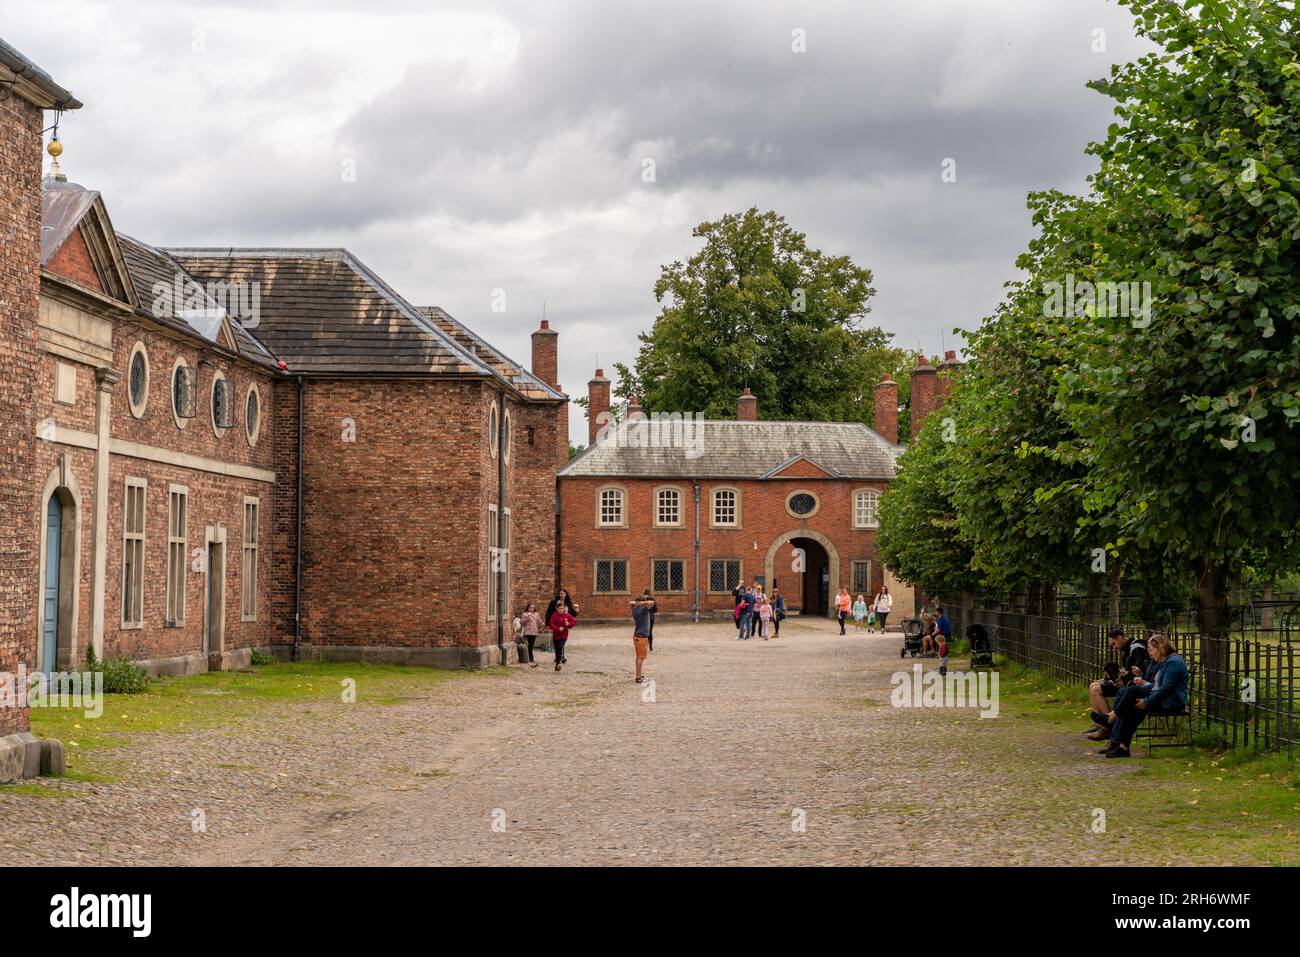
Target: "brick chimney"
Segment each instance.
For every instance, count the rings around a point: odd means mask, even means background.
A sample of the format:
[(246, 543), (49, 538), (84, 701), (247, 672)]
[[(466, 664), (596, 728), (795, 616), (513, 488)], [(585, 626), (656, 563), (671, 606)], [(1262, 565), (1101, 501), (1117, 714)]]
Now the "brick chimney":
[(629, 422), (645, 417), (645, 414), (636, 395), (630, 396), (626, 417)]
[(882, 437), (896, 445), (898, 441), (898, 386), (887, 373), (875, 387), (874, 418), (874, 430)]
[(548, 320), (542, 319), (539, 328), (532, 333), (531, 340), (532, 347), (531, 370), (533, 374), (554, 388), (558, 388), (558, 333), (550, 327)]
[(924, 424), (925, 419), (935, 407), (937, 371), (925, 354), (918, 354), (916, 367), (911, 374), (910, 385), (910, 436), (914, 440)]
[(952, 389), (956, 383), (956, 378), (963, 364), (958, 358), (956, 350), (947, 350), (943, 361), (939, 364), (934, 402), (934, 408), (939, 408), (945, 403)]
[[(607, 415), (610, 409), (610, 381), (603, 375), (603, 369), (597, 368), (594, 377), (588, 382), (588, 407), (587, 411), (589, 434), (589, 446), (595, 446), (597, 435), (604, 423), (609, 421)], [(601, 419), (601, 415), (606, 415), (605, 420)]]
[(757, 400), (747, 386), (738, 400), (738, 413), (737, 417), (739, 421), (757, 421), (758, 417)]

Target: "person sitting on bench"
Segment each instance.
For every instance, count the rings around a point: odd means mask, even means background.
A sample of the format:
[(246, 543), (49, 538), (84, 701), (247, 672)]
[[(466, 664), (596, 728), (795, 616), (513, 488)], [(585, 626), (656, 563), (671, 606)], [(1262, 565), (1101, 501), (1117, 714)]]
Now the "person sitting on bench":
[(1117, 695), (1115, 718), (1107, 748), (1101, 752), (1106, 758), (1125, 758), (1130, 756), (1131, 739), (1144, 718), (1153, 715), (1171, 715), (1185, 713), (1187, 705), (1188, 671), (1184, 660), (1165, 635), (1156, 632), (1149, 641), (1150, 654), (1157, 664), (1154, 683), (1133, 684), (1123, 695)]
[(1083, 733), (1091, 740), (1104, 740), (1109, 737), (1111, 729), (1108, 715), (1112, 710), (1106, 700), (1115, 697), (1136, 678), (1142, 677), (1150, 662), (1146, 642), (1137, 636), (1125, 647), (1126, 641), (1124, 629), (1117, 627), (1110, 630), (1108, 642), (1112, 651), (1119, 652), (1124, 648), (1124, 660), (1116, 678), (1109, 675), (1090, 684), (1089, 689), (1093, 726)]

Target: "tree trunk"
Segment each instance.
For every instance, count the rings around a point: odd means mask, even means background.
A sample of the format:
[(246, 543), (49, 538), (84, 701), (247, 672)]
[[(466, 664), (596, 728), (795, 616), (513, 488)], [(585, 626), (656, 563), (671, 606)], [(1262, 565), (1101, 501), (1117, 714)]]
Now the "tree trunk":
[(1121, 569), (1118, 557), (1112, 556), (1109, 561), (1108, 568), (1108, 620), (1110, 629), (1120, 626), (1121, 610)]
[(1086, 624), (1096, 624), (1100, 616), (1102, 581), (1102, 576), (1097, 573), (1089, 573), (1087, 580), (1087, 591), (1083, 608), (1083, 619)]
[(1201, 560), (1196, 585), (1199, 609), (1200, 639), (1199, 681), (1204, 693), (1207, 716), (1230, 720), (1232, 708), (1229, 668), (1229, 627), (1226, 592), (1228, 576), (1222, 564), (1212, 559)]

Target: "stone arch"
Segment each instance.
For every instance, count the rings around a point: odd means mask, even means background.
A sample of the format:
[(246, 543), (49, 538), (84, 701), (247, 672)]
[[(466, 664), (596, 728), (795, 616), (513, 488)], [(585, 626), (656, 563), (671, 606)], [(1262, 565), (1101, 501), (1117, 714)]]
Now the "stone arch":
[(784, 545), (798, 538), (807, 538), (815, 541), (826, 550), (829, 566), (830, 587), (832, 596), (840, 586), (840, 560), (837, 549), (828, 537), (812, 529), (802, 528), (787, 531), (773, 540), (766, 553), (764, 564), (765, 581), (769, 589), (774, 576), (774, 565), (777, 552)]
[[(39, 548), (37, 603), (37, 667), (47, 671), (78, 666), (81, 659), (78, 637), (80, 587), (81, 533), (83, 514), (83, 495), (72, 468), (72, 456), (64, 452), (46, 478), (38, 505)], [(46, 579), (46, 524), (48, 503), (52, 496), (57, 496), (63, 508), (63, 521), (60, 539), (58, 622), (55, 663), (43, 661), (45, 615), (44, 586)]]

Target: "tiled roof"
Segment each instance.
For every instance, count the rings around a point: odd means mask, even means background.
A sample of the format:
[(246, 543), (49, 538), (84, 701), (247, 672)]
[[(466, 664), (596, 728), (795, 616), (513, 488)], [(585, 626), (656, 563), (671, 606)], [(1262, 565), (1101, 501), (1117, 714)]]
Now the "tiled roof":
[(836, 477), (863, 480), (890, 480), (895, 476), (896, 460), (903, 450), (860, 423), (710, 420), (683, 422), (679, 428), (660, 425), (657, 441), (648, 423), (638, 437), (627, 422), (561, 469), (558, 476), (764, 479), (780, 471), (781, 467), (801, 457)]
[[(215, 318), (219, 311), (215, 301), (207, 300), (210, 310), (200, 317), (177, 308), (171, 297), (155, 297), (153, 289), (156, 282), (172, 288), (179, 273), (183, 283), (192, 282), (201, 287), (202, 283), (168, 253), (119, 232), (117, 238), (140, 303), (140, 308), (153, 318), (167, 325), (186, 331), (212, 343), (219, 343), (218, 334), (222, 324)], [(234, 332), (240, 354), (264, 366), (277, 367), (277, 358), (237, 321), (230, 321), (230, 327)]]
[(63, 183), (47, 179), (42, 183), (41, 266), (45, 267), (91, 208), (100, 194), (93, 190), (87, 190), (75, 184)]
[(310, 374), (432, 374), (496, 377), (493, 369), (429, 320), (344, 249), (171, 249), (165, 250), (201, 281), (256, 282), (259, 286), (261, 316), (254, 334), (270, 351), (288, 363), (289, 371)]
[(421, 307), (420, 312), (456, 341), (509, 379), (519, 391), (529, 398), (561, 400), (567, 400), (567, 396), (534, 375), (521, 364), (511, 359), (439, 307)]

